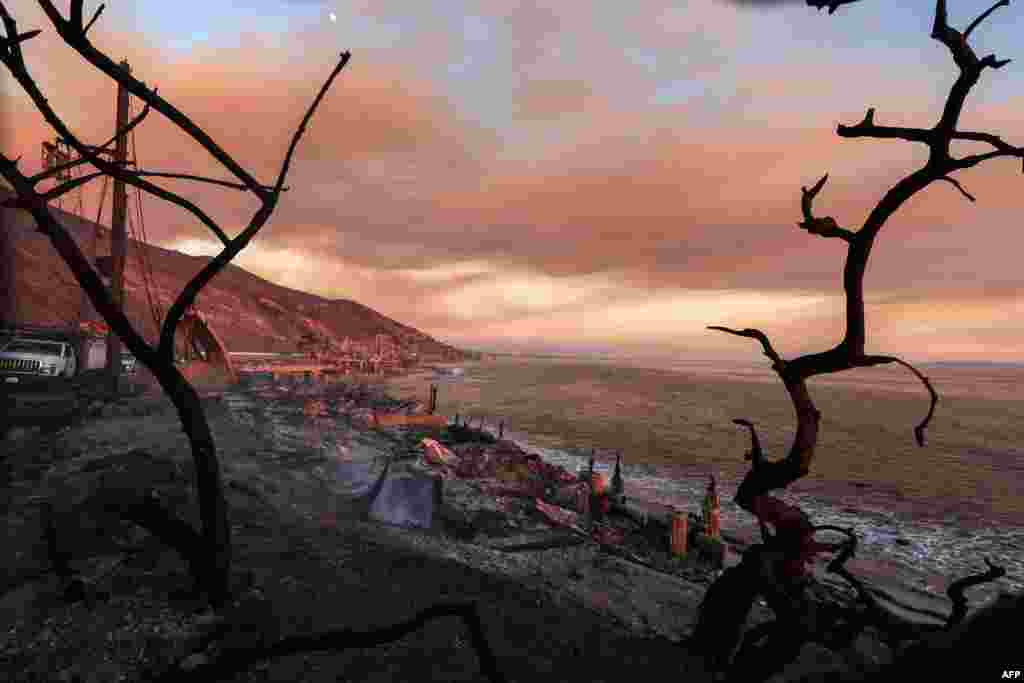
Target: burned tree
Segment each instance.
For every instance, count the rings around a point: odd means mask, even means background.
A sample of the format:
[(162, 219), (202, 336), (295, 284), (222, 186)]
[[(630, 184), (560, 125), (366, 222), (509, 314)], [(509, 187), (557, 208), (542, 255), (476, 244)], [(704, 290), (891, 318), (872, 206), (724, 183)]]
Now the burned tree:
[[(21, 46), (42, 32), (38, 29), (20, 33), (14, 18), (0, 1), (0, 16), (5, 32), (0, 41), (0, 61), (29, 97), (50, 126), (76, 151), (80, 158), (28, 177), (18, 169), (18, 161), (0, 156), (0, 175), (12, 186), (15, 196), (5, 205), (30, 212), (40, 232), (46, 235), (94, 306), (127, 347), (152, 373), (174, 404), (190, 444), (195, 467), (201, 522), (200, 532), (175, 517), (154, 498), (142, 492), (135, 500), (112, 501), (118, 513), (154, 533), (181, 553), (190, 568), (197, 588), (215, 605), (227, 599), (231, 556), (230, 528), (214, 440), (196, 391), (174, 365), (174, 330), (199, 293), (252, 239), (270, 218), (285, 188), (285, 181), (296, 146), (330, 86), (350, 58), (345, 51), (309, 107), (293, 135), (274, 185), (260, 183), (199, 127), (163, 97), (115, 63), (89, 40), (88, 32), (105, 8), (101, 4), (87, 23), (83, 23), (83, 0), (71, 0), (69, 18), (65, 18), (50, 0), (38, 0), (41, 7), (63, 41), (89, 63), (144, 102), (144, 109), (110, 140), (96, 148), (82, 142), (51, 107), (25, 62)], [(112, 177), (185, 209), (216, 235), (224, 248), (187, 283), (174, 302), (163, 321), (158, 345), (149, 345), (113, 301), (110, 293), (73, 238), (55, 217), (47, 204), (84, 183), (103, 176)], [(153, 108), (199, 144), (238, 180), (234, 182), (197, 176), (144, 171), (106, 160), (103, 156), (119, 138), (141, 123)], [(181, 196), (151, 183), (146, 177), (180, 178), (253, 193), (261, 205), (240, 234), (230, 238), (203, 210)], [(35, 188), (40, 183), (78, 164), (88, 164), (97, 169), (42, 193)]]
[[(766, 494), (785, 488), (809, 473), (815, 457), (821, 415), (808, 391), (807, 380), (813, 376), (891, 363), (902, 365), (919, 378), (930, 395), (929, 411), (913, 431), (919, 446), (924, 446), (926, 429), (939, 398), (927, 377), (904, 360), (894, 356), (865, 354), (866, 340), (863, 279), (871, 249), (884, 223), (913, 196), (936, 181), (948, 182), (968, 200), (976, 200), (951, 174), (993, 158), (1010, 157), (1024, 159), (1024, 147), (1015, 147), (992, 133), (957, 130), (957, 126), (966, 98), (986, 68), (999, 69), (1011, 61), (990, 55), (979, 58), (968, 42), (971, 32), (997, 8), (1008, 5), (1008, 0), (1000, 0), (974, 20), (962, 34), (948, 25), (945, 0), (937, 0), (931, 37), (946, 46), (959, 70), (938, 120), (931, 129), (878, 125), (872, 107), (858, 124), (837, 126), (837, 135), (846, 138), (898, 139), (925, 145), (929, 153), (925, 164), (899, 181), (882, 196), (859, 229), (844, 228), (831, 216), (814, 216), (812, 204), (829, 177), (826, 173), (810, 189), (802, 188), (801, 208), (804, 220), (798, 225), (812, 235), (848, 243), (843, 278), (846, 302), (846, 329), (842, 340), (831, 349), (786, 360), (777, 352), (764, 331), (713, 326), (709, 329), (757, 340), (783, 383), (794, 406), (797, 423), (792, 445), (785, 458), (772, 461), (764, 457), (753, 425), (745, 420), (734, 420), (751, 430), (753, 446), (747, 457), (752, 464), (738, 488), (734, 502), (757, 518), (765, 539), (740, 566), (719, 578), (722, 585), (710, 588), (704, 604), (722, 608), (732, 618), (732, 624), (714, 626), (705, 618), (696, 634), (698, 641), (711, 642), (713, 631), (732, 641), (721, 643), (720, 659), (728, 660), (757, 593), (764, 594), (779, 616), (774, 642), (758, 650), (749, 644), (755, 640), (752, 633), (735, 659), (744, 676), (758, 680), (785, 665), (799, 652), (800, 645), (821, 628), (802, 594), (800, 566), (815, 552), (854, 548), (848, 544), (818, 544), (812, 539), (816, 529), (800, 510)], [(991, 151), (957, 157), (949, 152), (953, 141), (971, 141), (990, 145)], [(730, 591), (725, 585), (757, 584), (758, 590)], [(958, 601), (949, 625), (963, 618), (964, 607)], [(829, 567), (840, 574), (845, 557)], [(992, 581), (999, 572), (979, 575)], [(807, 3), (831, 7), (844, 3)], [(768, 534), (769, 524), (776, 529), (773, 535)]]

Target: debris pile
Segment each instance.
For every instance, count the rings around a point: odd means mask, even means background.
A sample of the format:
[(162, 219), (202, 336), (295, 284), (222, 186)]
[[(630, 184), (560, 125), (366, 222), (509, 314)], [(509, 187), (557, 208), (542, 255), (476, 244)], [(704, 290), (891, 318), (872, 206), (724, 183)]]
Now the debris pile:
[[(417, 466), (444, 480), (445, 502), (449, 516), (458, 516), (458, 536), (466, 540), (482, 541), (481, 536), (493, 538), (526, 533), (538, 535), (535, 543), (525, 542), (518, 546), (543, 548), (549, 546), (543, 541), (557, 529), (562, 534), (590, 539), (611, 552), (663, 571), (672, 572), (713, 571), (722, 566), (722, 559), (695, 536), (706, 536), (702, 517), (682, 512), (689, 523), (690, 546), (694, 551), (679, 557), (672, 557), (670, 517), (648, 513), (625, 500), (620, 467), (611, 481), (587, 467), (578, 475), (542, 460), (539, 455), (525, 452), (512, 441), (498, 440), (491, 443), (475, 441), (446, 446), (437, 438), (422, 438)], [(715, 538), (715, 551), (725, 546), (720, 539)]]

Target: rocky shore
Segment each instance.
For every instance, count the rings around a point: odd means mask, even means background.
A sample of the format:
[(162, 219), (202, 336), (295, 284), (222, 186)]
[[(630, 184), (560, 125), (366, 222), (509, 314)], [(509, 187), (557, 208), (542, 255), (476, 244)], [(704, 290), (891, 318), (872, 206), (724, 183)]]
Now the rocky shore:
[[(182, 596), (188, 580), (180, 558), (137, 527), (87, 514), (78, 505), (95, 487), (150, 487), (184, 518), (196, 523), (190, 455), (174, 411), (165, 397), (152, 396), (96, 409), (93, 417), (53, 434), (14, 431), (1, 446), (6, 536), (0, 598), (4, 637), (0, 650), (0, 674), (8, 680), (96, 681), (154, 679), (175, 671), (199, 670), (225, 648), (254, 653), (252, 667), (228, 680), (483, 680), (463, 624), (452, 618), (441, 619), (390, 645), (259, 661), (258, 651), (276, 638), (334, 628), (368, 629), (400, 621), (433, 604), (470, 601), (479, 605), (483, 626), (500, 667), (510, 681), (612, 681), (638, 675), (650, 680), (709, 680), (702, 657), (686, 647), (703, 594), (716, 572), (694, 553), (680, 560), (635, 543), (624, 553), (549, 525), (529, 497), (496, 493), (489, 477), (446, 478), (437, 523), (427, 530), (385, 525), (369, 520), (325, 481), (294, 473), (277, 460), (259, 431), (238, 423), (216, 397), (205, 400), (221, 458), (234, 535), (236, 602), (218, 615)], [(355, 433), (362, 447), (392, 461), (396, 473), (423, 469), (421, 441), (428, 435), (459, 453), (495, 449), (494, 439), (468, 431), (358, 428)], [(814, 671), (842, 671), (851, 676), (873, 671), (892, 655), (869, 631), (842, 654), (811, 645), (777, 680), (795, 680)], [(65, 587), (54, 575), (45, 536), (48, 514), (54, 521), (58, 543), (85, 584), (84, 594), (69, 602)], [(386, 399), (372, 390), (351, 401), (351, 421), (358, 426), (367, 407)], [(841, 589), (822, 584), (822, 600), (848, 600)], [(724, 531), (734, 563), (744, 544)], [(756, 624), (772, 616), (759, 604), (751, 617)]]

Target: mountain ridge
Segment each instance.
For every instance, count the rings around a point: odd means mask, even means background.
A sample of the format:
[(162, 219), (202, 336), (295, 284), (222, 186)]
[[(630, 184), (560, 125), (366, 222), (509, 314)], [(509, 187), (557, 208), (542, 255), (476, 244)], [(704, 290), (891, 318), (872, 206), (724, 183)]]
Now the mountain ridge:
[[(348, 298), (331, 299), (279, 285), (230, 263), (201, 292), (196, 303), (231, 352), (299, 352), (301, 336), (319, 330), (338, 339), (348, 338), (356, 344), (372, 344), (378, 335), (385, 335), (404, 352), (415, 352), (421, 361), (460, 361), (476, 357), (475, 353), (458, 349)], [(82, 299), (81, 289), (46, 237), (38, 232), (29, 213), (21, 210), (0, 209), (0, 230), (10, 237), (8, 244), (0, 244), (0, 271), (9, 271), (0, 279), (1, 317), (24, 324), (76, 324)], [(145, 254), (152, 267), (152, 292), (164, 314), (184, 285), (211, 257), (190, 255), (129, 239), (125, 278), (125, 310), (135, 329), (151, 342), (157, 338), (158, 330), (146, 294), (146, 279), (139, 254)], [(88, 256), (96, 243), (100, 254), (109, 251), (109, 228), (53, 207), (54, 213)], [(0, 186), (0, 200), (12, 195)]]

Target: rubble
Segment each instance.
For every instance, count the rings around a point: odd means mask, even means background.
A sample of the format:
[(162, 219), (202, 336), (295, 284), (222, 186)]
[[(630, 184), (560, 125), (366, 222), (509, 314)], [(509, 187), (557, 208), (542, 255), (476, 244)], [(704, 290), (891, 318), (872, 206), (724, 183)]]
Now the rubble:
[[(487, 538), (501, 538), (516, 534), (533, 533), (510, 546), (516, 550), (540, 549), (565, 544), (563, 537), (551, 535), (558, 529), (589, 541), (628, 560), (669, 573), (700, 571), (710, 574), (724, 567), (727, 543), (719, 537), (706, 535), (702, 516), (689, 514), (688, 541), (693, 551), (675, 559), (670, 554), (670, 516), (637, 508), (622, 495), (621, 471), (614, 486), (604, 478), (597, 487), (587, 468), (578, 475), (542, 460), (538, 454), (526, 452), (513, 442), (505, 440), (471, 440), (445, 445), (443, 437), (420, 439), (417, 466), (436, 475), (443, 483), (446, 528), (458, 539), (486, 543)], [(462, 438), (471, 439), (471, 430), (463, 428)]]

